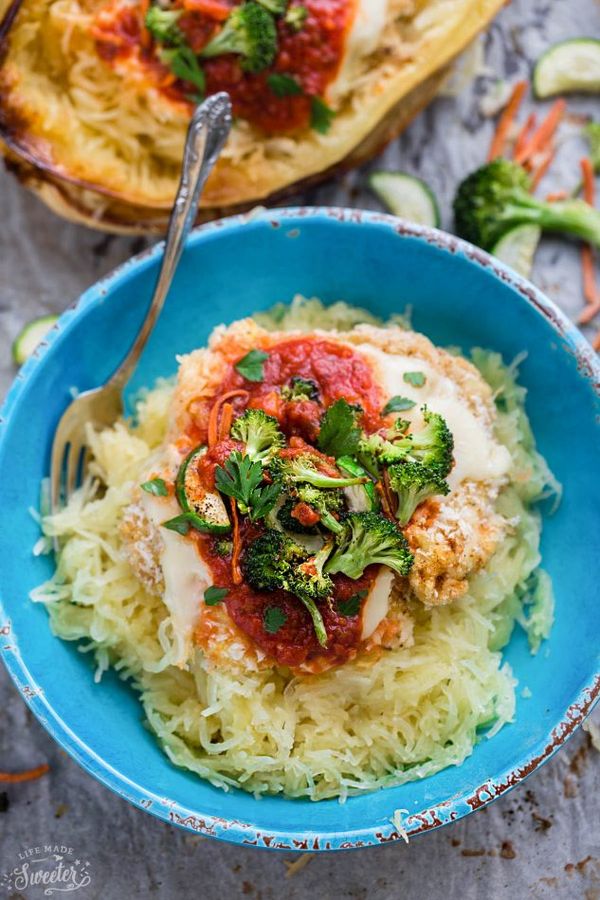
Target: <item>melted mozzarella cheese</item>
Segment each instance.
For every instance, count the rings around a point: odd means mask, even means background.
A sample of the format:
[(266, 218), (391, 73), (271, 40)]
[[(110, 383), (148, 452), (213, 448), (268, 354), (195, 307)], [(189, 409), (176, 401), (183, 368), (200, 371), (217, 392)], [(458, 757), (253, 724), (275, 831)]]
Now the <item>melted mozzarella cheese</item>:
[(389, 607), (389, 599), (394, 578), (394, 572), (385, 566), (381, 568), (373, 583), (363, 606), (361, 639), (365, 640), (371, 636), (379, 624), (387, 615)]
[(346, 36), (344, 53), (337, 76), (327, 90), (327, 99), (333, 103), (337, 103), (354, 88), (354, 82), (360, 70), (363, 60), (377, 49), (386, 23), (388, 0), (356, 0), (356, 7), (353, 22)]
[(174, 664), (183, 667), (190, 656), (193, 632), (197, 621), (204, 592), (212, 582), (209, 569), (201, 558), (193, 542), (171, 530), (160, 527), (163, 522), (180, 514), (180, 509), (174, 497), (158, 497), (145, 493), (142, 499), (144, 510), (148, 518), (160, 531), (163, 546), (160, 556), (160, 564), (162, 569), (165, 587), (163, 600), (170, 614), (176, 650)]
[[(454, 452), (455, 464), (448, 478), (451, 487), (455, 487), (464, 480), (484, 481), (500, 479), (508, 472), (511, 462), (510, 452), (497, 442), (484, 423), (475, 416), (461, 396), (456, 384), (424, 360), (400, 355), (391, 355), (369, 345), (361, 345), (357, 348), (373, 361), (380, 383), (389, 396), (401, 395), (415, 401), (416, 405), (413, 409), (400, 413), (402, 417), (408, 419), (419, 427), (422, 423), (420, 407), (426, 404), (430, 410), (443, 416), (454, 437)], [(427, 379), (422, 387), (413, 386), (402, 379), (406, 372), (422, 371)]]

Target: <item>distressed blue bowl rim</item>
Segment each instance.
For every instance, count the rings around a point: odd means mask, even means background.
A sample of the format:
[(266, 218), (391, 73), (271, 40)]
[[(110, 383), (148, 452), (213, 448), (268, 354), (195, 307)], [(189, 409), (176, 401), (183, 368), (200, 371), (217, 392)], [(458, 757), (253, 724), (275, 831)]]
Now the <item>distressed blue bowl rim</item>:
[[(459, 253), (474, 265), (490, 271), (547, 321), (576, 360), (580, 374), (600, 398), (600, 361), (582, 334), (556, 305), (531, 283), (482, 250), (452, 235), (430, 227), (416, 225), (386, 214), (355, 209), (328, 207), (291, 207), (273, 210), (256, 211), (211, 222), (194, 229), (188, 241), (188, 248), (219, 231), (234, 231), (257, 219), (276, 227), (317, 219), (341, 222), (375, 224), (393, 230), (400, 236), (417, 238), (451, 254)], [(134, 805), (171, 824), (229, 842), (249, 846), (257, 843), (263, 836), (253, 823), (210, 816), (158, 795), (127, 778), (106, 763), (69, 728), (45, 699), (42, 685), (35, 682), (29, 672), (3, 606), (0, 585), (0, 656), (21, 695), (38, 720), (63, 749), (97, 780)], [(408, 815), (402, 824), (410, 837), (449, 823), (487, 805), (526, 778), (557, 751), (583, 722), (600, 697), (600, 670), (591, 674), (588, 682), (572, 700), (556, 723), (521, 763), (476, 787), (469, 796), (454, 796), (433, 808)], [(88, 307), (99, 302), (118, 284), (136, 271), (150, 267), (162, 255), (163, 241), (123, 263), (87, 289), (60, 317), (47, 336), (18, 373), (0, 410), (0, 445), (3, 440), (24, 386), (59, 334), (70, 327), (73, 320)], [(268, 841), (259, 845), (270, 849), (303, 851), (332, 850), (376, 846), (403, 838), (392, 824), (379, 824), (337, 832), (312, 833), (270, 829)]]

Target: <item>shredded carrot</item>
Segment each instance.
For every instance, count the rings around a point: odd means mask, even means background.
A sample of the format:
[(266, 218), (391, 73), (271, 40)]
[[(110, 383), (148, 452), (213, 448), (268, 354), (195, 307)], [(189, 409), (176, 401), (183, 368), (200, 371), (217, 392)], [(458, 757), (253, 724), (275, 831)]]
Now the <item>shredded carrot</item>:
[(595, 350), (600, 351), (600, 329), (596, 334), (592, 342), (592, 345)]
[(241, 551), (241, 544), (239, 526), (239, 521), (237, 507), (237, 503), (234, 498), (230, 498), (230, 503), (233, 522), (232, 557), (232, 577), (233, 583), (237, 585), (241, 584), (243, 580), (239, 564), (239, 559)]
[(578, 324), (585, 325), (590, 323), (600, 312), (600, 294), (596, 294), (597, 298), (592, 302), (587, 302), (585, 307), (578, 318)]
[(218, 442), (219, 434), (219, 413), (223, 404), (234, 397), (243, 396), (246, 401), (250, 397), (247, 390), (238, 389), (227, 392), (219, 397), (214, 403), (209, 415), (208, 424), (208, 433), (207, 438), (208, 446), (212, 447)]
[(561, 98), (554, 103), (539, 127), (521, 149), (519, 153), (514, 156), (515, 161), (520, 164), (524, 164), (530, 162), (534, 156), (539, 153), (545, 151), (551, 143), (557, 128), (564, 115), (566, 107), (566, 102)]
[(522, 150), (530, 138), (537, 121), (537, 117), (535, 113), (530, 113), (517, 136), (513, 152), (513, 157), (516, 157)]
[(546, 201), (551, 202), (555, 202), (564, 200), (568, 199), (569, 193), (565, 190), (559, 190), (551, 192), (546, 195)]
[(32, 769), (16, 773), (0, 772), (0, 782), (17, 783), (31, 781), (40, 778), (48, 772), (50, 768), (48, 764), (43, 764)]
[(183, 7), (185, 10), (202, 14), (217, 21), (223, 21), (227, 19), (231, 11), (231, 6), (227, 3), (219, 2), (219, 0), (183, 0)]
[(589, 157), (583, 157), (580, 162), (583, 182), (583, 199), (592, 206), (595, 202), (595, 195), (594, 172), (593, 166)]
[(229, 403), (223, 403), (219, 431), (219, 439), (224, 440), (229, 434), (233, 418), (233, 406)]
[[(584, 244), (581, 248), (581, 256), (583, 291), (586, 302), (595, 307), (600, 301), (600, 293), (597, 286), (593, 250), (590, 244)], [(595, 202), (595, 193), (594, 172), (591, 160), (587, 157), (583, 157), (580, 162), (582, 174), (583, 192), (583, 199), (592, 206)], [(589, 311), (585, 310), (579, 323), (585, 324), (593, 318), (595, 313), (589, 313), (590, 318), (586, 317)]]
[(555, 148), (551, 145), (546, 152), (537, 166), (532, 172), (531, 187), (531, 191), (535, 190), (548, 170), (555, 156)]
[(491, 143), (488, 155), (488, 162), (502, 155), (505, 150), (510, 130), (523, 99), (528, 86), (527, 80), (521, 80), (515, 84), (511, 95), (501, 115)]
[(139, 13), (141, 21), (140, 38), (141, 47), (149, 47), (151, 43), (151, 36), (146, 24), (146, 15), (149, 9), (150, 4), (149, 0), (139, 0)]

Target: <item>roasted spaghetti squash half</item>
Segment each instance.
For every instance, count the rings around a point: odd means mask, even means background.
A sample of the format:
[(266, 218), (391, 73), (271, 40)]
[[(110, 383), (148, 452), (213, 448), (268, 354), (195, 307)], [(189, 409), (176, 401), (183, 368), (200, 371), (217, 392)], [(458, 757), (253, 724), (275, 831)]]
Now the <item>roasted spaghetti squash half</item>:
[(231, 136), (202, 197), (201, 218), (250, 206), (314, 181), (336, 167), (353, 165), (370, 157), (401, 129), (435, 93), (447, 65), (503, 5), (503, 0), (242, 0), (49, 0), (0, 0), (3, 15), (0, 75), (0, 133), (9, 165), (56, 210), (77, 220), (113, 230), (161, 230), (176, 190), (186, 126), (195, 103), (208, 94), (227, 89), (233, 101), (235, 121)]

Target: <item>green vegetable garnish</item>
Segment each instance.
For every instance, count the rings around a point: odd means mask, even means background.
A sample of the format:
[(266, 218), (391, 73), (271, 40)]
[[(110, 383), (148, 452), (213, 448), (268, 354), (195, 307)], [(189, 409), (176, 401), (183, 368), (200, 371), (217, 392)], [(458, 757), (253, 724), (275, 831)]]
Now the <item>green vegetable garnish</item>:
[(346, 528), (343, 537), (324, 567), (324, 571), (329, 574), (343, 573), (353, 580), (359, 578), (367, 566), (378, 563), (388, 566), (401, 575), (407, 575), (413, 563), (413, 558), (407, 542), (399, 528), (384, 516), (371, 512), (350, 514), (346, 520)]
[(264, 363), (268, 358), (268, 354), (259, 350), (251, 350), (240, 360), (236, 363), (234, 367), (239, 374), (248, 381), (255, 382), (261, 382), (264, 378)]
[(416, 402), (408, 398), (398, 395), (392, 397), (384, 407), (382, 411), (382, 415), (387, 415), (391, 413), (407, 410), (413, 408), (416, 404)]
[(191, 527), (190, 517), (189, 514), (182, 514), (162, 523), (162, 526), (170, 530), (172, 530), (183, 536), (187, 535)]
[(321, 421), (321, 426), (318, 439), (318, 446), (321, 451), (336, 458), (342, 456), (352, 456), (356, 453), (361, 434), (357, 421), (362, 411), (359, 407), (350, 405), (345, 399), (339, 399), (327, 409)]
[(367, 596), (368, 592), (365, 588), (357, 592), (347, 599), (339, 602), (338, 601), (337, 608), (340, 614), (346, 617), (351, 617), (355, 616), (359, 613), (363, 599)]
[(205, 91), (205, 76), (196, 56), (191, 48), (185, 44), (177, 47), (160, 49), (159, 56), (161, 61), (168, 65), (175, 76), (194, 85), (198, 92), (195, 96), (196, 99), (202, 99)]
[(206, 605), (211, 606), (217, 605), (220, 602), (228, 595), (228, 589), (215, 586), (211, 586), (204, 591), (204, 601)]
[(281, 484), (277, 482), (261, 485), (263, 481), (263, 469), (260, 463), (252, 460), (248, 455), (244, 456), (235, 450), (226, 460), (223, 467), (217, 466), (215, 470), (215, 483), (218, 490), (236, 500), (241, 513), (249, 515), (251, 521), (255, 521), (266, 515), (274, 506), (282, 489)]
[(279, 428), (279, 423), (274, 417), (270, 416), (261, 409), (251, 409), (246, 410), (243, 414), (234, 421), (231, 430), (232, 437), (246, 444), (245, 453), (250, 459), (264, 464), (276, 454), (285, 444), (285, 439)]
[(274, 607), (268, 607), (265, 611), (263, 617), (264, 630), (271, 634), (277, 633), (285, 623), (287, 619), (287, 616), (281, 608), (276, 606)]
[(325, 134), (329, 131), (335, 112), (327, 106), (325, 102), (320, 97), (311, 97), (311, 109), (310, 126), (316, 131), (321, 134)]
[(284, 18), (285, 23), (294, 30), (297, 31), (301, 30), (308, 16), (308, 10), (305, 6), (299, 5), (294, 6), (289, 6)]
[(168, 495), (168, 489), (165, 481), (161, 478), (155, 478), (140, 484), (141, 489), (150, 494), (156, 496), (161, 496), (163, 497)]
[(282, 73), (273, 73), (267, 76), (267, 83), (271, 91), (279, 98), (303, 94), (302, 88), (293, 76)]
[(277, 32), (274, 18), (271, 12), (252, 0), (248, 0), (234, 8), (218, 34), (201, 50), (201, 56), (207, 58), (232, 53), (242, 56), (241, 66), (243, 70), (255, 73), (269, 67), (275, 58), (277, 50)]
[(424, 385), (426, 381), (426, 378), (423, 372), (417, 371), (412, 372), (407, 372), (403, 374), (403, 380), (408, 383), (416, 387), (420, 387)]

